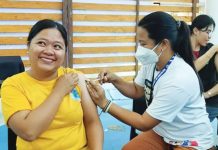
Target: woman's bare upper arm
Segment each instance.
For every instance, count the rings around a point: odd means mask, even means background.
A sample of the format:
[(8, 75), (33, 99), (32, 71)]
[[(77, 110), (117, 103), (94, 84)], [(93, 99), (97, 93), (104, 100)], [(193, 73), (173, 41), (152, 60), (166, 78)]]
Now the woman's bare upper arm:
[(98, 114), (97, 112), (97, 108), (93, 101), (92, 100), (87, 89), (86, 84), (85, 82), (86, 78), (83, 74), (79, 74), (79, 85), (81, 93), (81, 102), (84, 114), (84, 116), (90, 118), (90, 119), (94, 117), (94, 118), (99, 115), (96, 114)]

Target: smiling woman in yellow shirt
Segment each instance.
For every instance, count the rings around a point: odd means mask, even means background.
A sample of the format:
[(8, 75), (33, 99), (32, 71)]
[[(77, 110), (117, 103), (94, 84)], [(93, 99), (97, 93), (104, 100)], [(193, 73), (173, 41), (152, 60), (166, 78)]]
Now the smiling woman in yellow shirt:
[(85, 78), (83, 74), (73, 69), (60, 67), (64, 61), (65, 51), (67, 44), (67, 35), (64, 27), (60, 24), (51, 20), (41, 20), (34, 25), (29, 34), (28, 41), (28, 48), (31, 65), (30, 70), (10, 77), (3, 82), (1, 94), (2, 94), (2, 105), (4, 118), (7, 123), (8, 127), (12, 129), (18, 136), (16, 145), (18, 150), (43, 150), (47, 149), (52, 150), (102, 150), (103, 140), (103, 130), (98, 116), (96, 107), (92, 101), (86, 88), (85, 82)]

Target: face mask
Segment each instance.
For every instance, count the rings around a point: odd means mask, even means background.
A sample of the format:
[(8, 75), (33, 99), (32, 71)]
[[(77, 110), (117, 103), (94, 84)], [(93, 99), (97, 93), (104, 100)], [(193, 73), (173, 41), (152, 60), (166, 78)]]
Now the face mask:
[(141, 46), (138, 46), (135, 56), (138, 61), (142, 63), (142, 65), (152, 64), (158, 62), (158, 60), (161, 54), (162, 54), (162, 50), (161, 52), (158, 56), (154, 51), (157, 47), (160, 44), (157, 44), (153, 49), (149, 49)]

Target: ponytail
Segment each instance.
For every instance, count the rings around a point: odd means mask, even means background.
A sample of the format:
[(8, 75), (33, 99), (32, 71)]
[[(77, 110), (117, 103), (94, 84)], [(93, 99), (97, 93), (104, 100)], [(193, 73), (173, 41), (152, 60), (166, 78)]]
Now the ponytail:
[(175, 47), (173, 48), (185, 61), (186, 62), (194, 69), (195, 69), (193, 61), (194, 60), (192, 52), (192, 50), (190, 38), (190, 32), (189, 28), (185, 22), (183, 21), (178, 21), (181, 23), (177, 23), (178, 29), (177, 42), (176, 40)]
[(196, 74), (199, 80), (199, 82), (201, 93), (203, 92), (203, 86), (199, 76), (197, 72), (194, 64), (194, 60), (192, 48), (190, 38), (190, 29), (188, 25), (183, 21), (177, 21), (177, 25), (178, 31), (177, 40), (174, 48), (173, 48), (175, 51), (177, 53), (183, 58), (186, 63), (187, 63), (192, 67)]

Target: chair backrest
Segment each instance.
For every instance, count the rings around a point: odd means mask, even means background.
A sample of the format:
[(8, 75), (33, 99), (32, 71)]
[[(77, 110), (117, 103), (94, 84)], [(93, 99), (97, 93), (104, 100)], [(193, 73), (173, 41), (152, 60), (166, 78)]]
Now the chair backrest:
[[(0, 56), (0, 88), (2, 83), (7, 77), (9, 77), (13, 75), (25, 71), (24, 66), (20, 56)], [(9, 127), (8, 129), (8, 150), (16, 150), (16, 140), (17, 136)]]
[(20, 56), (0, 56), (0, 81), (1, 79), (0, 83), (8, 77), (13, 75), (24, 71), (24, 66)]

